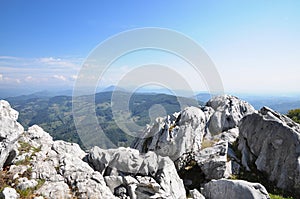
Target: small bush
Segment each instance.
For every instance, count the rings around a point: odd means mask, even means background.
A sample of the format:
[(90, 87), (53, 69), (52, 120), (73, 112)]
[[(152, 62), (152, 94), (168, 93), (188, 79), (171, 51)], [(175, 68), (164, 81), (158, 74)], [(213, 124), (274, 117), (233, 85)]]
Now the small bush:
[(300, 109), (294, 109), (287, 112), (289, 113), (286, 115), (294, 121), (298, 123), (300, 123)]

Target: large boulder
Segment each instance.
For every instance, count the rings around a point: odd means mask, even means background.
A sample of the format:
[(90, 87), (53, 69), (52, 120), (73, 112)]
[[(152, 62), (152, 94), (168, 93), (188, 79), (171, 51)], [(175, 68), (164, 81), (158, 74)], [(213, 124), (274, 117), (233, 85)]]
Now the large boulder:
[(208, 129), (207, 130), (212, 136), (236, 127), (237, 127), (240, 120), (246, 115), (255, 112), (255, 110), (253, 106), (248, 103), (233, 96), (229, 95), (223, 95), (219, 96), (216, 96), (209, 100), (206, 104), (206, 106), (211, 107), (214, 111), (209, 120), (207, 125)]
[(11, 163), (18, 153), (16, 147), (16, 142), (20, 135), (23, 133), (24, 129), (17, 121), (18, 117), (18, 112), (11, 108), (10, 104), (6, 101), (2, 100), (0, 100), (0, 170), (2, 170), (2, 167), (11, 164)]
[(246, 181), (240, 180), (235, 180), (222, 179), (218, 180), (213, 180), (208, 183), (204, 185), (203, 194), (207, 199), (241, 199), (239, 198), (248, 199), (270, 199), (268, 193), (265, 188), (261, 184), (257, 183), (251, 183)]
[(158, 154), (162, 156), (167, 156), (171, 158), (171, 160), (175, 161), (179, 158), (186, 153), (200, 150), (202, 141), (204, 135), (204, 131), (206, 123), (205, 115), (203, 111), (199, 108), (193, 107), (186, 107), (181, 113), (172, 115), (164, 119), (159, 117), (152, 126), (148, 126), (144, 132), (145, 138), (141, 139), (136, 139), (132, 147), (139, 150), (141, 152), (154, 151)]
[(231, 162), (227, 160), (228, 143), (226, 142), (219, 142), (210, 147), (203, 149), (195, 154), (195, 159), (202, 172), (203, 172), (205, 176), (205, 180), (218, 179), (231, 176)]
[(271, 182), (273, 182), (280, 188), (297, 194), (295, 195), (300, 195), (300, 125), (294, 122), (289, 118), (274, 111), (264, 106), (258, 113), (254, 113), (243, 118), (240, 123), (239, 128), (240, 133), (239, 142), (239, 149), (242, 153), (242, 163), (249, 171), (253, 166), (258, 170), (266, 174)]
[[(106, 181), (110, 186), (111, 191), (123, 185), (128, 190), (132, 190), (131, 198), (179, 198), (177, 199), (185, 198), (185, 191), (182, 180), (179, 177), (172, 161), (167, 157), (162, 157), (153, 152), (148, 152), (144, 154), (140, 154), (138, 150), (127, 148), (123, 148), (104, 150), (97, 147), (93, 147), (88, 155), (87, 154), (86, 160), (93, 168), (105, 176)], [(134, 178), (129, 179), (130, 183), (124, 179), (119, 177), (110, 177), (112, 176), (130, 176)], [(141, 176), (147, 176), (146, 178)], [(131, 186), (127, 185), (131, 184)]]

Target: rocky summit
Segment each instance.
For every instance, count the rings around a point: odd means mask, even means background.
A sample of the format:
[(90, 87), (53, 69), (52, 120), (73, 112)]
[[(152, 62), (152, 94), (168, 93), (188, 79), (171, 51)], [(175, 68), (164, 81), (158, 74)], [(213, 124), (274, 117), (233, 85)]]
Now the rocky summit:
[(203, 107), (187, 107), (179, 113), (175, 113), (164, 118), (157, 118), (155, 122), (144, 129), (144, 137), (136, 139), (130, 148), (102, 149), (96, 146), (87, 151), (83, 151), (78, 144), (59, 140), (53, 140), (51, 136), (36, 124), (26, 130), (17, 122), (18, 112), (10, 107), (9, 103), (3, 100), (0, 101), (0, 198), (95, 198), (110, 199), (114, 198), (131, 199), (182, 199), (186, 198), (201, 199), (217, 199), (221, 198), (240, 199), (267, 199), (274, 194), (287, 195), (297, 199), (300, 195), (300, 126), (285, 116), (265, 107), (257, 111), (248, 103), (233, 96), (225, 95), (212, 98)]

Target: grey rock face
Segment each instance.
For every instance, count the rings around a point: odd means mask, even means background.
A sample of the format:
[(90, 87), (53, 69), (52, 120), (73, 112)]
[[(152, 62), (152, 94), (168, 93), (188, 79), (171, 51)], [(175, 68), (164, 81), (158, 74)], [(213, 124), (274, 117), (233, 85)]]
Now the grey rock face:
[(17, 193), (15, 189), (9, 187), (5, 187), (7, 188), (4, 188), (0, 194), (0, 199), (18, 199), (20, 197), (18, 193)]
[(72, 190), (76, 190), (76, 196), (79, 198), (114, 198), (113, 194), (111, 193), (109, 189), (106, 185), (102, 175), (98, 172), (93, 170), (86, 162), (84, 162), (79, 158), (73, 155), (69, 154), (65, 154), (65, 156), (60, 159), (60, 169), (59, 173), (61, 173), (69, 186), (70, 186)]
[(241, 121), (239, 129), (240, 133), (239, 142), (239, 148), (242, 152), (242, 164), (250, 171), (250, 164), (255, 164), (257, 169), (267, 174), (269, 178), (269, 180), (276, 183), (277, 187), (294, 192), (299, 195), (300, 193), (300, 126), (285, 116), (278, 113), (268, 108), (264, 107), (258, 113), (254, 113), (245, 117)]
[(216, 111), (212, 114), (208, 123), (208, 130), (211, 135), (215, 135), (233, 128), (237, 127), (240, 120), (246, 115), (255, 112), (255, 109), (248, 103), (233, 96), (227, 95), (223, 95), (221, 96), (217, 96), (213, 98), (206, 103), (206, 106), (211, 107)]
[[(232, 174), (232, 168), (237, 168), (238, 163), (230, 161), (227, 157), (229, 148), (227, 143), (231, 144), (235, 142), (239, 135), (238, 125), (240, 120), (246, 115), (255, 112), (255, 109), (248, 103), (230, 95), (224, 95), (215, 97), (208, 101), (206, 106), (200, 108), (192, 107), (186, 108), (178, 114), (172, 115), (164, 119), (160, 117), (152, 126), (148, 126), (145, 131), (145, 138), (140, 139), (136, 139), (132, 147), (137, 149), (141, 152), (154, 151), (163, 156), (167, 156), (171, 158), (184, 181), (186, 186), (191, 189), (200, 186), (201, 182), (206, 180), (217, 179), (228, 177)], [(197, 172), (197, 177), (191, 174)]]
[(71, 191), (66, 183), (62, 182), (53, 182), (47, 181), (36, 193), (44, 196), (48, 198), (59, 199), (65, 198), (63, 199), (68, 199), (72, 198)]
[(190, 194), (192, 198), (193, 199), (205, 199), (205, 197), (196, 189), (192, 189), (194, 190), (190, 190)]
[[(172, 198), (185, 198), (185, 190), (182, 181), (179, 177), (172, 161), (167, 157), (161, 157), (153, 152), (149, 152), (145, 154), (140, 154), (138, 150), (127, 148), (123, 148), (104, 150), (97, 147), (93, 147), (87, 157), (86, 160), (93, 168), (105, 176), (105, 179), (111, 190), (114, 190), (119, 187), (122, 186), (129, 190), (127, 196), (131, 196), (131, 198), (165, 198), (163, 197)], [(124, 180), (121, 176), (125, 176)], [(138, 177), (143, 176), (145, 177)]]
[(184, 109), (180, 114), (169, 116), (164, 120), (163, 118), (159, 118), (153, 126), (147, 128), (144, 133), (146, 138), (142, 139), (137, 139), (133, 146), (135, 148), (142, 152), (153, 151), (162, 156), (168, 156), (174, 161), (176, 160), (184, 154), (188, 152), (196, 151), (201, 149), (201, 143), (204, 135), (204, 131), (206, 123), (205, 116), (204, 112), (200, 109), (195, 107), (189, 107)]
[(2, 167), (11, 163), (16, 156), (18, 152), (16, 148), (16, 142), (18, 138), (24, 130), (22, 126), (17, 122), (18, 114), (18, 112), (11, 108), (11, 107), (7, 101), (1, 100), (0, 101), (0, 170), (2, 170)]
[(240, 180), (235, 180), (222, 179), (218, 180), (213, 180), (210, 182), (204, 185), (203, 194), (207, 199), (221, 199), (219, 198), (228, 199), (241, 199), (239, 198), (248, 199), (268, 199), (270, 198), (267, 191), (266, 190), (261, 184), (257, 183), (251, 183), (246, 181)]
[(231, 163), (227, 161), (227, 157), (228, 143), (226, 142), (220, 142), (211, 147), (206, 148), (200, 151), (195, 155), (195, 159), (200, 167), (205, 176), (205, 178), (209, 180), (214, 179), (218, 179), (226, 177), (229, 177), (231, 173)]

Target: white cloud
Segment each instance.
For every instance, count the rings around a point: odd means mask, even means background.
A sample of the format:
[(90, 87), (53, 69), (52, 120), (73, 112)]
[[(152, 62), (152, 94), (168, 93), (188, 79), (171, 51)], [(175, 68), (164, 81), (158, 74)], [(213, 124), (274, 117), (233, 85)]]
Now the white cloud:
[(78, 66), (74, 63), (74, 61), (73, 60), (69, 60), (58, 58), (49, 57), (45, 57), (43, 58), (39, 58), (37, 59), (38, 61), (39, 62), (46, 65), (53, 66), (72, 67)]
[(71, 75), (71, 79), (75, 80), (79, 77), (77, 75)]
[(53, 75), (53, 78), (60, 80), (65, 81), (67, 80), (65, 76), (61, 75)]
[(3, 74), (0, 74), (0, 81), (4, 80), (3, 79)]
[(25, 81), (32, 81), (33, 79), (33, 77), (31, 76), (27, 76), (25, 79)]
[(16, 60), (20, 59), (20, 58), (12, 56), (0, 56), (0, 59), (12, 60)]

